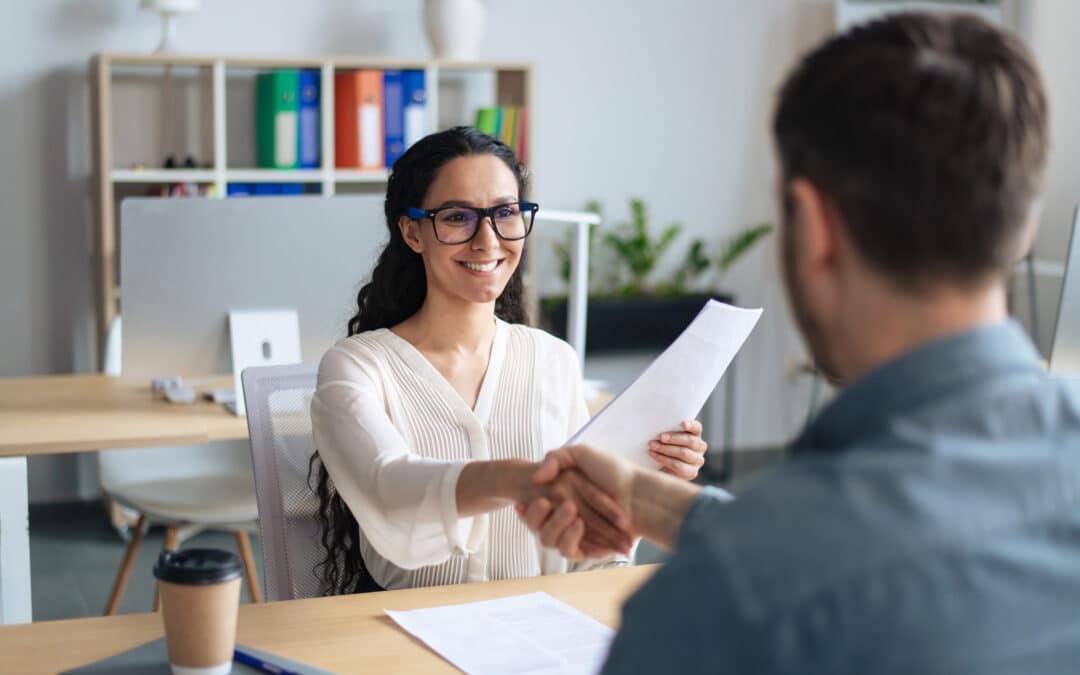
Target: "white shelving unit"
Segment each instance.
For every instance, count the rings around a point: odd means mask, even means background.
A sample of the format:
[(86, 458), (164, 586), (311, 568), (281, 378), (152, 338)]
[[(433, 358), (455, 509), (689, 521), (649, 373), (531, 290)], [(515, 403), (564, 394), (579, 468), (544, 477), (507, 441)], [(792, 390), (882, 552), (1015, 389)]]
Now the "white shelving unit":
[(834, 15), (838, 32), (843, 31), (852, 26), (884, 15), (901, 11), (940, 11), (951, 12), (960, 11), (975, 14), (992, 23), (1003, 26), (1015, 25), (1015, 18), (1018, 7), (1017, 0), (834, 0)]
[[(179, 183), (195, 183), (211, 187), (214, 197), (225, 196), (230, 183), (301, 183), (326, 196), (343, 191), (378, 190), (386, 184), (387, 170), (336, 169), (334, 154), (334, 75), (339, 71), (366, 69), (425, 70), (428, 129), (435, 130), (457, 124), (472, 124), (478, 105), (509, 105), (530, 107), (531, 66), (523, 63), (404, 60), (349, 56), (305, 58), (201, 55), (104, 53), (96, 55), (91, 63), (95, 184), (95, 273), (99, 354), (107, 328), (119, 309), (120, 296), (117, 245), (119, 201), (143, 188)], [(254, 101), (245, 101), (234, 85), (249, 80), (246, 95), (249, 99), (256, 72), (285, 68), (312, 69), (320, 71), (322, 166), (314, 169), (280, 170), (256, 168), (251, 153), (235, 152), (239, 133), (249, 149), (254, 143)], [(186, 139), (180, 145), (196, 145), (208, 161), (200, 168), (168, 169), (156, 168), (170, 143), (165, 137)], [(156, 106), (130, 103), (142, 90), (159, 93), (160, 103)], [(531, 153), (533, 146), (530, 124), (525, 141)], [(161, 141), (156, 151), (134, 146), (154, 146), (153, 138)], [(192, 95), (186, 98), (174, 94), (178, 88)], [(180, 129), (184, 122), (195, 129)]]

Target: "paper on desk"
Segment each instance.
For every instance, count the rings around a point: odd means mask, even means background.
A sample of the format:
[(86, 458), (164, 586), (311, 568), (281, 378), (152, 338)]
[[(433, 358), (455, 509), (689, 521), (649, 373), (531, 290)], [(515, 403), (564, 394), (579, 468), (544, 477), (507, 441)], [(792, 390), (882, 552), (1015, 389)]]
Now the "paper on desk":
[(597, 673), (606, 657), (614, 630), (545, 593), (538, 592), (493, 600), (407, 611), (384, 610), (396, 623), (464, 672), (478, 675), (524, 673), (536, 674)]
[(710, 300), (678, 338), (630, 385), (578, 431), (566, 444), (587, 444), (619, 455), (643, 467), (656, 468), (657, 464), (648, 454), (648, 442), (664, 431), (678, 430), (683, 420), (692, 419), (698, 414), (760, 317), (762, 309), (745, 309)]

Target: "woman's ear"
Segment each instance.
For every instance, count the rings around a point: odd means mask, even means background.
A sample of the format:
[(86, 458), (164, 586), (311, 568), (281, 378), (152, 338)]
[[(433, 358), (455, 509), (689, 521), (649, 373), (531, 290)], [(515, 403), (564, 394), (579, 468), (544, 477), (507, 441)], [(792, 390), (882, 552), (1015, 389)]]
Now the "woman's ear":
[(399, 220), (399, 228), (406, 245), (417, 254), (422, 254), (424, 250), (424, 244), (420, 235), (419, 224), (418, 222), (406, 216), (402, 216)]

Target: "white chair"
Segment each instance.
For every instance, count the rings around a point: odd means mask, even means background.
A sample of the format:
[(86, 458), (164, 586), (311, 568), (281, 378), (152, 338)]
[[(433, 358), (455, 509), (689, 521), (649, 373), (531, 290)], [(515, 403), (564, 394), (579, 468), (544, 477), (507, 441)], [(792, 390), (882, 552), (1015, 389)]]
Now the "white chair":
[(254, 367), (243, 370), (242, 379), (254, 470), (264, 565), (264, 578), (268, 602), (319, 596), (320, 584), (314, 570), (323, 555), (316, 518), (320, 502), (308, 483), (309, 463), (315, 450), (310, 415), (311, 402), (316, 386), (317, 367), (313, 364)]
[[(105, 614), (114, 614), (120, 603), (142, 539), (151, 525), (163, 525), (167, 528), (163, 548), (174, 551), (187, 539), (207, 529), (234, 531), (239, 552), (245, 564), (249, 593), (255, 603), (263, 600), (247, 531), (255, 529), (258, 513), (251, 467), (245, 448), (238, 443), (214, 443), (203, 446), (184, 446), (150, 449), (145, 448), (102, 451), (98, 453), (98, 466), (102, 488), (118, 504), (137, 513), (138, 519), (110, 594)], [(120, 375), (121, 320), (118, 316), (110, 326), (106, 342), (104, 372), (109, 375)], [(154, 610), (159, 608), (159, 600), (155, 594)]]

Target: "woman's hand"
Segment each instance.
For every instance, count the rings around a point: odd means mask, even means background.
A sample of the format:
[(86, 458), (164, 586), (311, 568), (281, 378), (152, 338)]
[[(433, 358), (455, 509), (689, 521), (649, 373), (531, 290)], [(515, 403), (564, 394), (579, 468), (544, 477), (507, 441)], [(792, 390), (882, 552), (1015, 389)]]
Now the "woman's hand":
[[(558, 549), (563, 556), (572, 560), (603, 557), (612, 553), (628, 554), (633, 540), (633, 523), (629, 512), (632, 482), (635, 471), (641, 471), (611, 455), (582, 446), (571, 446), (549, 452), (531, 479), (538, 487), (550, 486), (554, 489), (564, 480), (576, 481), (589, 502), (596, 502), (596, 509), (604, 513), (601, 532), (594, 532), (592, 527), (597, 517), (586, 518), (576, 517), (572, 500), (556, 505), (544, 497), (516, 505), (517, 512), (527, 527), (536, 534), (545, 546)], [(615, 533), (606, 528), (615, 527)]]
[(649, 455), (661, 465), (661, 471), (685, 480), (691, 480), (695, 478), (704, 462), (704, 454), (708, 447), (706, 442), (701, 438), (703, 429), (701, 423), (696, 420), (682, 422), (682, 430), (662, 433), (655, 439), (649, 442)]
[(585, 538), (581, 546), (589, 552), (579, 551), (577, 557), (604, 551), (628, 552), (633, 540), (627, 532), (630, 526), (630, 519), (624, 508), (595, 483), (577, 471), (557, 471), (554, 465), (543, 473), (545, 480), (533, 480), (542, 463), (513, 459), (468, 462), (459, 475), (457, 485), (458, 516), (463, 517), (491, 511), (506, 505), (507, 500), (520, 505), (534, 504), (544, 511), (544, 519), (558, 509), (558, 519), (543, 533), (536, 530), (543, 544), (555, 548), (572, 548), (568, 544), (560, 542), (565, 530), (573, 526), (567, 538), (575, 541), (573, 549)]
[[(629, 516), (621, 506), (595, 483), (578, 471), (566, 470), (554, 475), (542, 484), (534, 482), (530, 491), (535, 497), (519, 501), (519, 505), (530, 504), (545, 515), (539, 519), (546, 521), (546, 526), (534, 529), (544, 546), (560, 549), (569, 559), (578, 559), (595, 556), (599, 551), (628, 553), (634, 539), (628, 534)], [(519, 508), (518, 513), (524, 517), (524, 508)], [(567, 550), (579, 549), (568, 556)]]

